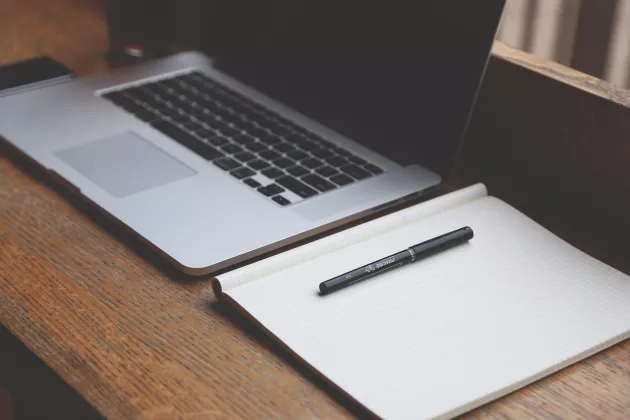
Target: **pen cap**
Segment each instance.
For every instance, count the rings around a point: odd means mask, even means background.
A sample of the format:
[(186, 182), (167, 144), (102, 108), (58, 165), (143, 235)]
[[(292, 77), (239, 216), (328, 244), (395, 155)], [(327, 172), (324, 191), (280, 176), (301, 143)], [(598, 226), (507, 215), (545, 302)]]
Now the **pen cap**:
[(418, 259), (426, 257), (466, 242), (473, 238), (474, 234), (473, 230), (467, 226), (462, 228), (445, 234), (432, 239), (410, 247), (410, 249), (414, 252)]

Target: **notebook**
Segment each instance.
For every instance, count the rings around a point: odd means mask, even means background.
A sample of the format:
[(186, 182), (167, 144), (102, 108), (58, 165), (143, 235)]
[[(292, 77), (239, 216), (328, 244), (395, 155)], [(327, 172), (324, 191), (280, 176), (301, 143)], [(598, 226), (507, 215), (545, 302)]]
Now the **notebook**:
[[(630, 334), (630, 277), (598, 261), (566, 243), (505, 202), (489, 195), (484, 185), (478, 184), (431, 200), (219, 276), (212, 284), (217, 294), (236, 307), (318, 373), (377, 416), (386, 419), (449, 419), (515, 390), (627, 338)], [(470, 226), (476, 235), (467, 243), (325, 296), (319, 296), (318, 283), (418, 243), (464, 226)]]

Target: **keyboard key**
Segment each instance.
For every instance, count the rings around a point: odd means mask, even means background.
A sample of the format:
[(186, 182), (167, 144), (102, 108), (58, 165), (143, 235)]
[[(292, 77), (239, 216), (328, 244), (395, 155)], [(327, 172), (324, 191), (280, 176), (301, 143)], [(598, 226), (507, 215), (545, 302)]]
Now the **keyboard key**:
[(174, 109), (165, 104), (161, 104), (153, 107), (154, 111), (165, 117), (174, 117), (182, 115)]
[(237, 168), (241, 165), (240, 164), (234, 160), (226, 157), (227, 158), (223, 158), (219, 159), (213, 161), (213, 164), (224, 170), (229, 171)]
[(339, 167), (341, 166), (349, 163), (348, 161), (342, 158), (337, 156), (334, 156), (325, 160), (330, 165), (335, 167)]
[(195, 121), (188, 121), (183, 123), (180, 125), (191, 132), (196, 132), (205, 128), (205, 127)]
[(338, 147), (333, 149), (332, 150), (337, 154), (343, 156), (348, 156), (352, 155), (352, 153), (342, 148)]
[(365, 165), (364, 164), (364, 169), (366, 169), (374, 174), (379, 174), (383, 172), (383, 170), (379, 167), (373, 164), (369, 163)]
[(221, 122), (216, 119), (214, 115), (210, 115), (204, 114), (202, 115), (198, 115), (197, 114), (196, 119), (200, 121), (207, 126), (215, 130), (221, 127)]
[(267, 185), (269, 186), (258, 188), (259, 192), (268, 197), (284, 192), (285, 190), (279, 186), (275, 184), (274, 184)]
[(161, 103), (164, 99), (160, 95), (153, 92), (149, 89), (144, 87), (142, 93), (139, 97), (140, 100), (151, 106), (154, 106)]
[(210, 110), (217, 115), (217, 119), (221, 120), (223, 122), (227, 125), (235, 121), (241, 121), (241, 116), (238, 110), (231, 107), (232, 106), (221, 98), (214, 96), (214, 92), (210, 94), (213, 95), (207, 98), (205, 96), (204, 99), (208, 99), (209, 98), (212, 102), (212, 104), (208, 104), (204, 101), (204, 105), (208, 105)]
[(176, 108), (182, 113), (190, 114), (195, 112), (196, 111), (194, 107), (185, 101), (188, 100), (184, 97), (185, 99), (177, 101), (176, 100), (172, 100), (172, 102), (175, 108)]
[(348, 176), (343, 174), (339, 174), (330, 178), (331, 181), (340, 186), (344, 186), (350, 184), (354, 182), (354, 181), (355, 180)]
[(323, 165), (323, 164), (324, 163), (317, 159), (313, 158), (309, 158), (302, 161), (301, 162), (302, 165), (310, 169), (314, 169)]
[(289, 153), (296, 150), (294, 146), (286, 142), (276, 144), (272, 148), (281, 153)]
[(160, 119), (156, 114), (146, 109), (136, 112), (134, 112), (134, 116), (143, 121), (149, 123), (160, 120)]
[(270, 114), (264, 115), (264, 119), (260, 119), (256, 120), (259, 125), (270, 131), (276, 135), (280, 136), (284, 133), (286, 133), (286, 130), (282, 130), (274, 116)]
[(299, 143), (299, 147), (307, 151), (319, 150), (321, 149), (319, 145), (318, 144), (313, 142), (308, 141), (300, 144)]
[[(300, 135), (296, 134), (292, 132), (292, 134), (286, 135), (284, 137), (288, 142), (301, 146), (304, 144), (309, 144), (310, 142), (304, 137)], [(315, 144), (313, 147), (317, 147)]]
[(296, 177), (300, 177), (310, 173), (310, 171), (301, 166), (297, 165), (286, 169), (288, 173)]
[[(206, 140), (210, 143), (216, 146), (223, 146), (229, 144), (229, 141), (226, 139), (217, 135), (213, 135), (215, 136), (211, 136)], [(198, 133), (195, 134), (199, 135)]]
[(110, 92), (103, 94), (102, 97), (116, 104), (119, 104), (129, 100), (129, 98), (123, 93), (119, 91), (110, 91)]
[(233, 144), (227, 144), (220, 148), (225, 153), (229, 154), (233, 154), (243, 152), (243, 149), (240, 147)]
[(310, 174), (301, 178), (302, 181), (322, 192), (329, 191), (336, 188), (336, 185), (332, 184), (319, 176), (314, 174)]
[(261, 170), (267, 168), (272, 165), (267, 162), (259, 159), (248, 162), (250, 163), (247, 164), (252, 168), (256, 170)]
[(152, 126), (171, 138), (207, 160), (213, 160), (221, 157), (224, 155), (214, 148), (204, 143), (192, 135), (178, 127), (167, 122), (163, 121), (153, 124)]
[(227, 126), (221, 126), (217, 131), (226, 137), (230, 138), (242, 134), (241, 132), (233, 128), (231, 128)]
[(119, 101), (117, 104), (118, 105), (128, 110), (133, 109), (134, 109), (141, 106), (134, 98), (128, 95), (124, 95)]
[(329, 166), (324, 166), (317, 169), (316, 168), (316, 172), (320, 175), (328, 178), (339, 173), (337, 170)]
[(125, 97), (124, 99), (120, 99), (118, 103), (115, 103), (117, 106), (128, 112), (132, 112), (129, 110), (136, 109), (139, 105), (131, 99)]
[(159, 83), (161, 83), (164, 87), (169, 88), (175, 90), (179, 90), (180, 87), (181, 89), (181, 84), (173, 78), (169, 78), (171, 79), (165, 79), (160, 81)]
[(198, 137), (209, 139), (209, 138), (216, 137), (217, 135), (216, 131), (207, 129), (205, 126), (199, 126), (202, 127), (194, 131), (195, 135)]
[(299, 135), (303, 135), (307, 133), (307, 132), (308, 131), (301, 127), (296, 124), (291, 120), (287, 119), (284, 119), (283, 122), (288, 128), (295, 132), (301, 134)]
[(187, 83), (194, 83), (195, 86), (199, 86), (203, 87), (207, 79), (206, 76), (201, 73), (197, 71), (193, 71), (191, 72), (186, 74), (186, 78), (185, 79)]
[[(280, 136), (286, 137), (294, 134), (295, 133), (286, 127), (277, 123), (275, 123), (273, 127), (271, 129), (272, 132)], [(279, 120), (274, 120), (277, 121)]]
[(280, 168), (284, 169), (289, 167), (295, 165), (295, 162), (287, 158), (282, 157), (273, 161), (273, 164)]
[(354, 178), (359, 180), (367, 178), (371, 176), (371, 174), (363, 169), (353, 164), (350, 164), (340, 167), (341, 170), (347, 174), (348, 174)]
[(162, 92), (170, 93), (175, 91), (174, 87), (171, 84), (169, 79), (165, 79), (154, 83), (154, 86), (158, 88)]
[(204, 118), (210, 121), (213, 120), (217, 122), (223, 123), (223, 118), (226, 114), (231, 115), (225, 112), (222, 108), (218, 107), (213, 100), (206, 100), (206, 98), (198, 98), (198, 103), (201, 107), (201, 113)]
[(238, 179), (241, 179), (249, 177), (255, 175), (255, 172), (248, 168), (242, 167), (243, 168), (236, 169), (230, 172), (231, 175)]
[(128, 110), (136, 108), (144, 105), (144, 102), (140, 101), (130, 95), (126, 94), (123, 100), (122, 98), (120, 102), (118, 105)]
[(279, 158), (280, 156), (280, 154), (272, 150), (264, 150), (259, 153), (259, 157), (260, 156), (265, 159), (269, 160), (273, 160)]
[(292, 203), (287, 199), (280, 195), (275, 195), (277, 196), (272, 197), (272, 200), (281, 205), (284, 206), (285, 206)]
[(231, 140), (237, 143), (242, 145), (251, 143), (255, 141), (255, 139), (248, 135), (242, 134), (238, 135), (231, 138)]
[(309, 157), (309, 155), (304, 152), (300, 150), (295, 150), (287, 154), (287, 156), (292, 159), (296, 161), (299, 161), (305, 159)]
[(243, 181), (245, 184), (253, 188), (257, 188), (261, 186), (261, 184), (257, 181), (251, 178), (248, 178)]
[(245, 129), (247, 133), (248, 134), (253, 137), (266, 136), (270, 135), (267, 131), (261, 128), (253, 127)]
[(258, 142), (253, 142), (255, 143), (250, 143), (243, 146), (250, 151), (255, 152), (261, 152), (267, 149), (267, 146), (263, 144)]
[(319, 158), (324, 159), (333, 156), (333, 154), (330, 150), (319, 148), (311, 150), (310, 149), (310, 153), (315, 156)]
[[(242, 121), (242, 120), (238, 114), (233, 115), (225, 113), (220, 116), (221, 118), (221, 122), (234, 128), (238, 127)], [(239, 128), (239, 132), (242, 131)]]
[(272, 167), (261, 171), (262, 174), (267, 177), (271, 179), (273, 179), (281, 177), (285, 175), (285, 173), (277, 168)]
[(368, 162), (358, 156), (352, 155), (350, 156), (348, 156), (348, 160), (349, 160), (354, 163), (359, 165), (363, 165), (367, 163)]
[(282, 138), (279, 137), (273, 134), (269, 134), (265, 135), (262, 135), (258, 137), (259, 141), (269, 146), (271, 146), (283, 142)]
[(336, 145), (324, 139), (320, 136), (313, 134), (311, 134), (311, 137), (315, 137), (320, 144), (325, 148), (329, 149), (333, 149), (336, 148)]
[(313, 132), (307, 129), (292, 122), (291, 123), (290, 125), (291, 129), (292, 129), (298, 133), (307, 137), (314, 135), (315, 135)]
[(238, 160), (245, 163), (253, 160), (257, 158), (256, 157), (254, 154), (247, 152), (240, 152), (242, 153), (235, 154), (233, 157)]
[[(248, 118), (248, 115), (244, 115), (240, 124), (239, 123), (239, 127), (247, 132), (254, 131), (255, 131), (261, 128), (255, 122)], [(265, 132), (265, 134), (269, 134), (266, 131)]]
[(138, 86), (133, 86), (122, 89), (127, 97), (130, 97), (134, 99), (138, 99), (138, 94), (141, 93), (141, 88)]
[(204, 113), (212, 115), (215, 119), (222, 122), (224, 118), (228, 118), (233, 117), (231, 113), (223, 107), (222, 107), (218, 101), (212, 99), (208, 100), (204, 97), (199, 99), (199, 103), (204, 107)]
[(189, 121), (190, 119), (187, 115), (183, 115), (178, 113), (177, 115), (172, 115), (168, 117), (171, 123), (176, 124), (181, 124)]
[(165, 105), (156, 108), (156, 110), (161, 114), (168, 118), (178, 119), (182, 117), (182, 113), (181, 115), (176, 109), (170, 108), (172, 107)]
[(262, 128), (270, 124), (270, 122), (268, 118), (264, 115), (255, 111), (247, 110), (245, 112), (247, 119), (255, 123)]
[(292, 192), (303, 198), (308, 198), (318, 194), (316, 190), (290, 176), (284, 176), (276, 179), (276, 182)]

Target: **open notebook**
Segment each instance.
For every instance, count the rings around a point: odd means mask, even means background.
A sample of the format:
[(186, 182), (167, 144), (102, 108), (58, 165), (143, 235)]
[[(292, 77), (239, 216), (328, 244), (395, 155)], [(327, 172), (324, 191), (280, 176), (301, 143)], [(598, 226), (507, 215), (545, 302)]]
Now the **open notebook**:
[[(263, 327), (270, 335), (294, 352), (298, 357), (377, 416), (388, 419), (450, 418), (508, 393), (630, 336), (630, 278), (572, 247), (509, 205), (487, 194), (485, 186), (478, 184), (403, 210), (225, 274), (214, 280), (215, 291)], [(323, 281), (417, 243), (464, 226), (470, 226), (476, 234), (470, 242), (326, 296), (319, 296), (318, 285)]]

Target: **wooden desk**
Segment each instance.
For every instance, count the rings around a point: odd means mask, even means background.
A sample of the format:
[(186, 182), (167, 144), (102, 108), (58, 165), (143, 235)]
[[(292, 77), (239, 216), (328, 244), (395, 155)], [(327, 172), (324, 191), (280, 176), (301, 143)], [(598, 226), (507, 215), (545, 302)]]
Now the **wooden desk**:
[[(341, 418), (363, 414), (297, 365), (247, 323), (216, 301), (207, 278), (192, 281), (172, 272), (131, 238), (37, 175), (28, 165), (0, 148), (0, 322), (104, 416), (114, 418)], [(630, 254), (623, 238), (630, 233), (630, 140), (630, 95), (602, 82), (497, 44), (453, 186), (484, 181), (492, 193), (515, 205), (564, 238), (630, 274)], [(630, 345), (628, 341), (464, 416), (468, 418), (584, 418), (627, 419), (630, 415)], [(40, 54), (50, 54), (83, 75), (105, 69), (106, 35), (101, 2), (81, 0), (29, 0), (4, 0), (0, 17), (0, 64)]]

